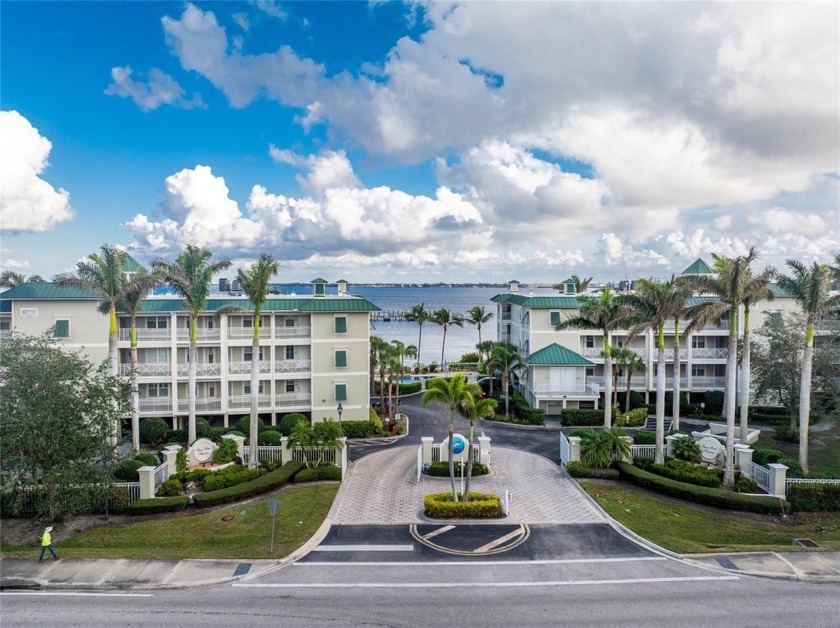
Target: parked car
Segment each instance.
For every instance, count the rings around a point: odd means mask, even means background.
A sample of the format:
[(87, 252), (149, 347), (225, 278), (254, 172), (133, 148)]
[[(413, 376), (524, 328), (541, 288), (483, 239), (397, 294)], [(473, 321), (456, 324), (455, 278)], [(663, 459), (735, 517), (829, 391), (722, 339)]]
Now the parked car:
[[(481, 387), (483, 395), (487, 396), (490, 395), (490, 387), (491, 377), (485, 377), (478, 380), (478, 385)], [(493, 396), (499, 396), (503, 390), (502, 379), (494, 376), (492, 379)], [(514, 388), (509, 382), (508, 389), (508, 394), (512, 396)]]

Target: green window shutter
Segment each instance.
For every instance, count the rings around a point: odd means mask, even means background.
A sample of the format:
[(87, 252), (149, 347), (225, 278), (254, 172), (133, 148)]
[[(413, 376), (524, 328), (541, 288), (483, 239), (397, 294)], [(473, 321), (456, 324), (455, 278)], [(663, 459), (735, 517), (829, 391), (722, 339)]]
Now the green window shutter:
[(346, 350), (336, 350), (335, 353), (335, 367), (347, 367), (347, 354)]
[(347, 401), (347, 384), (335, 384), (335, 401)]
[(342, 334), (347, 333), (347, 320), (345, 316), (340, 316), (335, 318), (335, 333), (339, 333)]
[(68, 338), (70, 335), (70, 324), (69, 320), (56, 320), (55, 324), (55, 328), (53, 336), (56, 338)]
[(556, 326), (560, 321), (560, 313), (558, 312), (550, 312), (550, 323), (552, 326)]

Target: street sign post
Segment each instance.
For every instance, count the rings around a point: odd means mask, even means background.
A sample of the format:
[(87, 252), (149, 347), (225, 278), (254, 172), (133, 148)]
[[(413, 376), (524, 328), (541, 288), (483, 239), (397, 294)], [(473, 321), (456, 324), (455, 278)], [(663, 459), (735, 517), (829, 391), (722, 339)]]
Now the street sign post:
[(269, 501), (268, 508), (272, 518), (271, 548), (271, 553), (273, 553), (274, 549), (275, 526), (276, 522), (276, 517), (280, 510), (280, 503), (278, 499), (274, 498)]

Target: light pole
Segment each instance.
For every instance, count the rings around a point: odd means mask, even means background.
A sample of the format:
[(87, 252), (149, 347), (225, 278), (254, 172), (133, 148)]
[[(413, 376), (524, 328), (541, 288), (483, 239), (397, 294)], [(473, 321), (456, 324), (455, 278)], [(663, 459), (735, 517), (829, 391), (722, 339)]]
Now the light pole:
[(337, 408), (337, 410), (339, 421), (340, 426), (341, 426), (343, 407), (342, 403), (339, 401)]

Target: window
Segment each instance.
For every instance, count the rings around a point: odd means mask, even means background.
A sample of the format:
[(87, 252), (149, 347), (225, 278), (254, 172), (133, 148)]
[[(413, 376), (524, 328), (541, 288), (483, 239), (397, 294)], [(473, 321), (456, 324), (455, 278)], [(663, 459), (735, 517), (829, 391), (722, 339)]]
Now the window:
[(705, 342), (706, 338), (702, 336), (692, 336), (692, 348), (698, 349), (707, 347), (706, 346)]
[(585, 370), (585, 376), (588, 377), (594, 377), (594, 367), (586, 367)]
[(334, 400), (343, 402), (347, 401), (347, 383), (336, 383), (334, 386)]
[(146, 320), (146, 329), (168, 329), (168, 317), (162, 316), (156, 316), (154, 317), (148, 317)]
[(285, 348), (285, 359), (288, 360), (294, 360), (295, 358), (295, 346), (291, 345), (287, 345)]
[(334, 320), (335, 322), (335, 326), (334, 330), (336, 334), (343, 334), (347, 333), (347, 320), (345, 316), (336, 316)]
[(169, 383), (153, 383), (147, 385), (147, 397), (152, 398), (165, 398), (169, 396)]
[(165, 348), (147, 348), (145, 351), (145, 362), (150, 363), (165, 363), (169, 362), (169, 349)]
[(216, 397), (216, 388), (215, 384), (210, 383), (212, 384), (208, 384), (207, 390), (208, 392), (207, 396), (212, 398)]
[(288, 393), (295, 393), (296, 391), (296, 386), (294, 381), (288, 380), (285, 383), (285, 392)]
[(295, 319), (293, 318), (286, 318), (285, 321), (285, 327), (290, 328), (296, 327), (295, 326)]
[(20, 317), (38, 317), (38, 308), (20, 308)]
[[(253, 357), (253, 347), (245, 347), (243, 350), (243, 359), (246, 363), (252, 361)], [(259, 351), (258, 360), (263, 362), (263, 347), (259, 347)]]
[(587, 348), (594, 348), (595, 346), (594, 336), (585, 336), (584, 339), (584, 346)]
[(11, 329), (11, 321), (8, 319), (0, 319), (0, 331), (10, 331)]
[(70, 334), (70, 323), (69, 319), (56, 319), (53, 334), (53, 338), (69, 338)]
[(340, 368), (347, 367), (347, 350), (335, 350), (335, 367)]
[(552, 327), (553, 327), (560, 323), (560, 312), (550, 312), (550, 323)]
[(207, 350), (207, 358), (206, 362), (211, 364), (216, 362), (215, 361), (215, 356), (214, 351), (212, 348)]
[[(243, 382), (243, 393), (249, 395), (251, 394), (251, 386), (250, 382)], [(264, 386), (261, 380), (258, 387), (258, 394), (263, 394)]]
[(705, 376), (705, 365), (692, 365), (691, 372), (692, 376), (698, 376), (700, 377)]
[(242, 327), (245, 328), (253, 328), (254, 324), (254, 317), (252, 316), (244, 316), (242, 320)]

